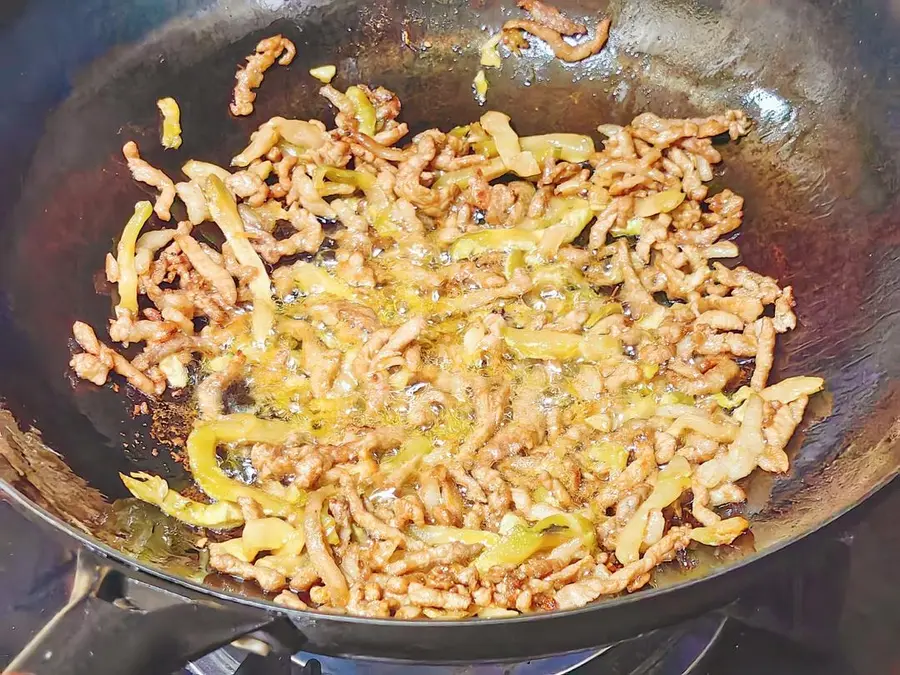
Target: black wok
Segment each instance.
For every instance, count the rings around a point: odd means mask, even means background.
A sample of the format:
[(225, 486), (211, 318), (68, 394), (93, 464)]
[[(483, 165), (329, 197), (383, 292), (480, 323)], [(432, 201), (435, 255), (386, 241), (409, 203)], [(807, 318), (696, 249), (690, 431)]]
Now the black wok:
[[(103, 326), (112, 303), (94, 289), (102, 259), (142, 190), (129, 177), (119, 153), (124, 140), (135, 139), (153, 163), (173, 174), (189, 156), (223, 163), (261, 121), (275, 114), (308, 118), (330, 115), (306, 71), (312, 65), (337, 63), (340, 82), (380, 83), (399, 93), (412, 129), (456, 125), (481, 114), (470, 93), (480, 43), (515, 9), (512, 2), (387, 0), (125, 1), (18, 0), (0, 7), (0, 272), (0, 488), (37, 519), (80, 539), (118, 572), (94, 571), (98, 579), (45, 639), (55, 654), (40, 672), (165, 672), (182, 658), (271, 622), (279, 609), (263, 599), (198, 585), (165, 566), (141, 563), (119, 552), (102, 523), (106, 502), (125, 495), (117, 473), (145, 469), (185, 486), (185, 475), (123, 395), (67, 379), (68, 333), (75, 318)], [(450, 622), (379, 621), (289, 611), (305, 650), (429, 662), (520, 658), (566, 651), (623, 639), (726, 603), (791, 551), (815, 556), (809, 537), (892, 481), (900, 466), (900, 338), (898, 242), (900, 194), (900, 2), (894, 0), (773, 2), (741, 0), (613, 0), (607, 5), (584, 1), (560, 4), (577, 15), (609, 14), (614, 19), (610, 42), (601, 54), (575, 66), (556, 63), (542, 47), (507, 61), (491, 78), (490, 107), (510, 112), (521, 134), (562, 130), (591, 133), (600, 121), (624, 122), (646, 109), (672, 118), (741, 107), (757, 121), (753, 133), (736, 146), (723, 146), (726, 168), (712, 189), (727, 185), (748, 199), (740, 244), (747, 265), (795, 287), (801, 326), (782, 341), (776, 376), (815, 374), (826, 378), (829, 393), (819, 397), (791, 447), (792, 470), (784, 476), (754, 476), (748, 487), (756, 552), (700, 577), (579, 609), (506, 620)], [(300, 54), (289, 69), (274, 69), (266, 76), (253, 117), (236, 120), (227, 111), (235, 67), (260, 37), (279, 31), (296, 41)], [(134, 579), (190, 600), (142, 615), (102, 605), (122, 590), (109, 579)], [(185, 142), (178, 154), (161, 152), (155, 100), (173, 95), (182, 105)], [(94, 629), (90, 652), (71, 629)]]

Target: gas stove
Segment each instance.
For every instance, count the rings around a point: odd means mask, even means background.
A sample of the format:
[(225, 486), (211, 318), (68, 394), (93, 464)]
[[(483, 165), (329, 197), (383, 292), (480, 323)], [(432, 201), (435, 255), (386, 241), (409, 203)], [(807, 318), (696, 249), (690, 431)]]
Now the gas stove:
[[(631, 675), (637, 673), (660, 675), (680, 675), (694, 671), (723, 633), (727, 619), (720, 615), (708, 615), (667, 630), (661, 630), (621, 644), (525, 662), (449, 666), (439, 665), (404, 664), (334, 658), (301, 652), (292, 656), (289, 668), (282, 669), (292, 674), (353, 675), (504, 675), (559, 675), (571, 673), (601, 673), (612, 675)], [(268, 673), (265, 656), (231, 646), (213, 653), (188, 665), (187, 672), (193, 675), (251, 675)]]
[[(605, 647), (520, 663), (429, 665), (337, 658), (301, 652), (288, 656), (267, 653), (267, 644), (253, 639), (244, 639), (189, 663), (179, 675), (387, 675), (556, 675), (564, 673), (600, 673), (607, 675), (837, 675), (900, 672), (900, 645), (889, 639), (873, 648), (871, 633), (860, 632), (860, 620), (879, 624), (887, 637), (900, 628), (900, 606), (889, 599), (896, 598), (891, 569), (900, 557), (892, 514), (900, 507), (900, 495), (894, 495), (875, 508), (861, 524), (842, 538), (822, 541), (819, 555), (807, 565), (771, 579), (726, 608), (678, 625)], [(55, 532), (34, 525), (6, 503), (0, 502), (0, 594), (0, 665), (8, 662), (67, 600), (78, 565), (79, 547)]]

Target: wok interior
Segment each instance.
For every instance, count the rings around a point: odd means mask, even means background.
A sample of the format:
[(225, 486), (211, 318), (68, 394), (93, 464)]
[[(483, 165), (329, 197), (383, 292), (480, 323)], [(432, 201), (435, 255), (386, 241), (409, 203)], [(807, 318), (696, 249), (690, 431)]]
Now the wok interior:
[[(900, 133), (889, 128), (892, 93), (866, 55), (853, 50), (855, 23), (836, 29), (834, 11), (793, 3), (789, 9), (753, 3), (696, 4), (689, 2), (623, 0), (588, 12), (584, 3), (559, 3), (577, 15), (609, 12), (613, 18), (612, 37), (604, 52), (582, 64), (562, 65), (540, 45), (526, 56), (506, 58), (501, 72), (489, 70), (488, 108), (506, 111), (521, 134), (567, 131), (593, 134), (601, 122), (625, 123), (644, 110), (675, 118), (742, 107), (756, 122), (755, 132), (735, 146), (722, 146), (725, 168), (713, 183), (711, 194), (726, 186), (747, 198), (740, 244), (745, 264), (794, 287), (801, 327), (782, 339), (773, 379), (798, 374), (821, 375), (828, 387), (790, 447), (792, 468), (786, 476), (756, 476), (748, 489), (757, 549), (811, 530), (894, 476), (900, 461), (893, 439), (898, 406), (894, 389), (900, 354), (897, 314), (890, 312), (900, 270), (891, 264), (899, 172), (890, 157)], [(102, 261), (143, 189), (131, 180), (119, 153), (124, 142), (135, 139), (150, 162), (176, 177), (182, 162), (191, 157), (224, 164), (261, 121), (273, 116), (329, 119), (332, 114), (307, 69), (327, 63), (338, 65), (338, 87), (361, 81), (381, 84), (398, 93), (413, 132), (436, 125), (444, 129), (476, 119), (481, 113), (470, 92), (480, 45), (513, 9), (512, 3), (338, 2), (317, 5), (287, 4), (274, 11), (251, 4), (209, 9), (190, 20), (173, 21), (138, 44), (100, 59), (83, 72), (70, 98), (48, 117), (17, 207), (1, 226), (7, 244), (2, 283), (11, 307), (2, 316), (0, 394), (21, 425), (33, 425), (76, 473), (111, 500), (126, 495), (117, 473), (140, 470), (161, 474), (182, 488), (188, 479), (151, 432), (149, 417), (131, 417), (133, 403), (111, 390), (67, 380), (68, 338), (74, 319), (104, 327), (113, 302), (103, 289)], [(237, 120), (227, 113), (235, 68), (261, 36), (282, 32), (297, 43), (299, 53), (291, 68), (270, 70), (260, 91), (253, 117)], [(181, 104), (185, 143), (176, 154), (159, 147), (156, 98), (172, 95)], [(869, 69), (869, 81), (853, 75)]]

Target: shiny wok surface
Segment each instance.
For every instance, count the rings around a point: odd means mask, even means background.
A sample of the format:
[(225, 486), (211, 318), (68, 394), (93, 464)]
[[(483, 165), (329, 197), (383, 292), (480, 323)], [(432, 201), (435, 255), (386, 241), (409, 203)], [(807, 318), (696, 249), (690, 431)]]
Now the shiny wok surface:
[[(67, 377), (69, 328), (76, 318), (103, 327), (113, 304), (102, 290), (102, 259), (143, 189), (132, 181), (120, 155), (121, 144), (133, 138), (149, 161), (172, 174), (190, 156), (224, 164), (261, 121), (273, 115), (328, 118), (332, 115), (306, 70), (326, 62), (338, 65), (338, 86), (360, 81), (381, 84), (397, 92), (413, 132), (435, 125), (445, 128), (477, 118), (481, 110), (470, 96), (479, 45), (515, 10), (511, 1), (375, 2), (262, 0), (258, 2), (47, 0), (12, 3), (0, 10), (0, 81), (8, 98), (0, 110), (0, 394), (0, 475), (41, 507), (84, 531), (97, 530), (104, 500), (125, 496), (117, 472), (142, 470), (160, 473), (182, 487), (188, 479), (151, 432), (153, 419), (131, 416), (133, 400)], [(744, 574), (758, 557), (816, 530), (891, 480), (900, 466), (897, 377), (900, 373), (898, 229), (900, 225), (900, 52), (893, 42), (900, 23), (900, 3), (871, 0), (850, 6), (839, 2), (741, 2), (734, 0), (614, 0), (609, 3), (559, 2), (575, 15), (611, 14), (614, 25), (603, 53), (581, 64), (562, 65), (542, 45), (490, 72), (489, 108), (507, 111), (521, 134), (565, 130), (592, 134), (601, 121), (626, 122), (645, 109), (674, 118), (740, 106), (758, 123), (748, 139), (722, 147), (725, 168), (711, 188), (730, 187), (747, 198), (739, 243), (748, 266), (794, 286), (801, 325), (782, 339), (773, 379), (801, 373), (825, 377), (830, 394), (818, 397), (790, 448), (792, 469), (787, 475), (752, 477), (748, 492), (758, 554), (740, 563)], [(566, 615), (628, 618), (615, 631), (607, 626), (556, 640), (555, 650), (642, 629), (725, 599), (730, 591), (720, 572), (714, 578), (599, 604)], [(296, 41), (299, 53), (291, 68), (268, 71), (252, 117), (235, 120), (227, 112), (235, 68), (260, 37), (278, 31)], [(164, 154), (158, 143), (157, 97), (173, 96), (181, 103), (185, 142), (179, 152)], [(321, 639), (332, 652), (390, 649), (387, 638), (352, 637), (337, 627)], [(65, 462), (55, 460), (27, 430), (33, 426)], [(355, 623), (348, 619), (311, 620), (297, 614), (299, 624)], [(531, 623), (564, 618), (551, 613)], [(660, 611), (665, 599), (680, 606)]]

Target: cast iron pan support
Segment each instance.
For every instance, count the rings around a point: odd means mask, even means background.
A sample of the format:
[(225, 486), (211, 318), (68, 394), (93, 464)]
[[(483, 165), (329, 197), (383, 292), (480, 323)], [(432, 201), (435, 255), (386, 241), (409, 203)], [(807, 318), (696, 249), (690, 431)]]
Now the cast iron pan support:
[[(281, 615), (243, 607), (227, 606), (213, 601), (192, 599), (161, 588), (158, 579), (150, 586), (132, 572), (126, 573), (86, 548), (78, 552), (77, 568), (70, 599), (3, 672), (36, 675), (166, 675), (177, 671), (189, 662), (239, 638), (251, 635), (267, 644), (269, 649), (264, 672), (274, 675), (292, 675), (303, 671), (291, 663), (290, 656), (302, 648), (305, 640), (289, 620)], [(310, 673), (319, 664), (310, 664)]]

